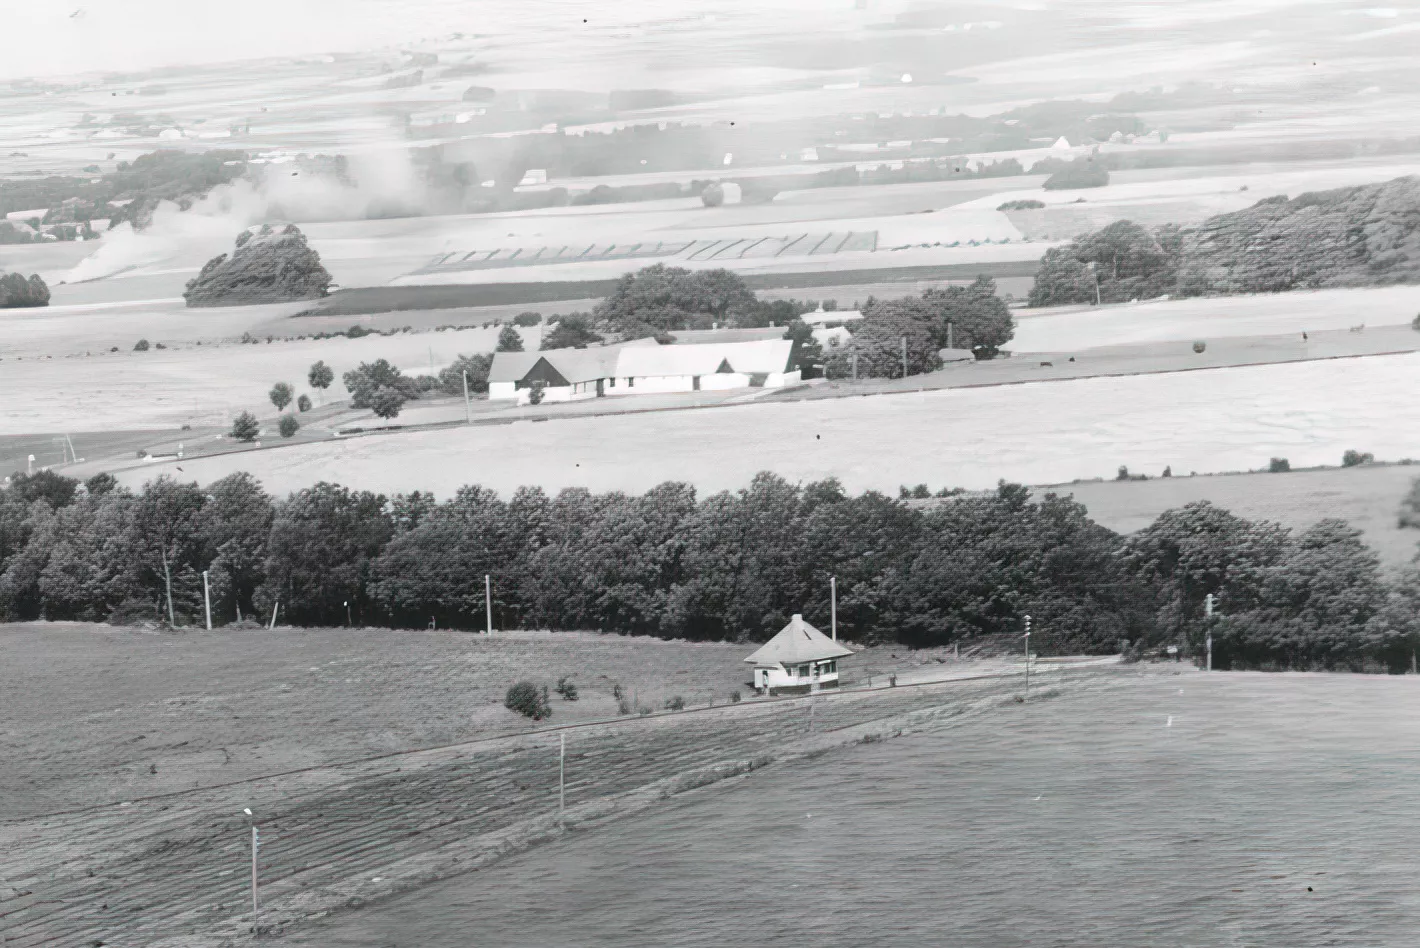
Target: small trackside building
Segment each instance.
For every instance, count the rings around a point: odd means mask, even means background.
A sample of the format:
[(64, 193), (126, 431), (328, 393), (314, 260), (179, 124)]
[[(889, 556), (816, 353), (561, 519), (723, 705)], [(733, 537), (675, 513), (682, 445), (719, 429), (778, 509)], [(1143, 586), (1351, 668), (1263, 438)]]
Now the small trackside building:
[(771, 695), (815, 692), (823, 688), (837, 687), (839, 683), (838, 660), (853, 653), (806, 622), (800, 614), (796, 614), (782, 630), (744, 661), (753, 666), (753, 685), (758, 693)]

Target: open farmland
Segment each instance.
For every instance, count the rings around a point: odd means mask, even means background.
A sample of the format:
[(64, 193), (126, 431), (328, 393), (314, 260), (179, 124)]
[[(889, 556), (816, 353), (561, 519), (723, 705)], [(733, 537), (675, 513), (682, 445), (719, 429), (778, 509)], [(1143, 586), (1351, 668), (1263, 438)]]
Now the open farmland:
[[(339, 377), (362, 362), (386, 358), (411, 375), (437, 371), (460, 355), (494, 350), (498, 329), (492, 327), (413, 334), (260, 342), (254, 345), (192, 346), (134, 353), (131, 340), (116, 353), (42, 359), (6, 360), (0, 378), (0, 402), (7, 406), (0, 418), (0, 435), (92, 429), (96, 426), (141, 429), (188, 424), (225, 425), (239, 410), (270, 411), (267, 393), (274, 382), (285, 381), (317, 403), (323, 397), (347, 398)], [(305, 379), (311, 363), (323, 359), (336, 373), (336, 380), (325, 396), (310, 387)], [(540, 329), (523, 328), (527, 348), (535, 348)]]
[(1109, 480), (1037, 488), (1037, 493), (1051, 491), (1072, 496), (1087, 507), (1093, 520), (1125, 534), (1147, 527), (1162, 511), (1205, 499), (1243, 518), (1269, 520), (1300, 530), (1324, 518), (1341, 518), (1362, 531), (1366, 542), (1389, 567), (1408, 565), (1420, 551), (1420, 530), (1401, 528), (1398, 523), (1399, 506), (1420, 474), (1420, 467), (1409, 465), (1378, 465), (1288, 472), (1284, 474), (1256, 473), (1126, 481)]
[(1174, 300), (1158, 300), (1100, 307), (1065, 307), (1016, 311), (1017, 330), (1008, 348), (1017, 353), (1062, 353), (1102, 347), (1166, 341), (1212, 340), (1221, 337), (1283, 335), (1291, 337), (1358, 326), (1375, 327), (1409, 325), (1420, 312), (1420, 286), (1396, 286), (1364, 289), (1340, 289)]
[[(464, 428), (357, 439), (184, 462), (185, 476), (206, 482), (245, 468), (278, 493), (333, 477), (351, 486), (387, 492), (427, 489), (445, 498), (466, 483), (481, 483), (506, 494), (521, 485), (643, 491), (665, 480), (685, 480), (706, 491), (742, 487), (759, 470), (772, 470), (797, 481), (836, 476), (852, 491), (924, 482), (936, 486), (991, 487), (1001, 478), (1026, 483), (1049, 483), (1111, 475), (1121, 463), (1136, 472), (1158, 474), (1167, 465), (1177, 474), (1257, 469), (1272, 456), (1288, 457), (1294, 466), (1334, 464), (1347, 447), (1371, 451), (1381, 460), (1420, 456), (1420, 422), (1408, 408), (1420, 392), (1420, 355), (1410, 354), (1213, 370), (1202, 385), (1199, 372), (1104, 378), (796, 402), (761, 402), (716, 409)], [(155, 464), (119, 476), (133, 485), (169, 470), (169, 465)]]
[(337, 948), (464, 948), (472, 931), (489, 944), (610, 946), (653, 943), (671, 948), (711, 948), (741, 941), (748, 929), (767, 942), (844, 947), (950, 944), (964, 948), (1045, 945), (1321, 948), (1337, 944), (1408, 948), (1420, 913), (1411, 880), (1420, 868), (1410, 834), (1395, 828), (1395, 813), (1415, 799), (1420, 692), (1414, 676), (1207, 674), (1156, 668), (1125, 671), (1016, 713), (998, 712), (719, 786), (592, 834), (572, 835), (507, 861), (494, 873), (469, 874), (294, 931), (283, 944)]
[[(470, 634), (340, 630), (155, 634), (90, 626), (15, 625), (0, 630), (6, 660), (0, 686), (16, 716), (4, 737), (6, 754), (31, 765), (5, 776), (0, 841), (8, 855), (0, 875), (0, 905), (8, 943), (28, 948), (58, 937), (78, 944), (217, 945), (203, 937), (242, 931), (244, 843), (244, 806), (261, 820), (265, 918), (273, 928), (471, 869), (555, 834), (557, 736), (500, 707), (503, 690), (521, 676), (548, 683), (570, 673), (582, 692), (576, 703), (553, 696), (553, 727), (568, 727), (568, 825), (594, 824), (712, 781), (926, 722), (998, 708), (1015, 691), (1011, 662), (943, 663), (934, 680), (986, 675), (1007, 678), (856, 689), (812, 701), (795, 699), (730, 703), (730, 691), (743, 688), (745, 647), (588, 635)], [(644, 705), (682, 695), (694, 713), (615, 718), (614, 682)], [(858, 681), (896, 663), (872, 649), (844, 661), (846, 675)]]

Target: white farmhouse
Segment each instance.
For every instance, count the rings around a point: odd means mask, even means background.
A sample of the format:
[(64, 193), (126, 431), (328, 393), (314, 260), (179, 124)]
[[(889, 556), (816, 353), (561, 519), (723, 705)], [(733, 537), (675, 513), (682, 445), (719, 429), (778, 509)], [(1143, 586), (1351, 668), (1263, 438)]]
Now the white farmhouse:
[(513, 399), (525, 404), (533, 387), (539, 383), (546, 402), (579, 400), (604, 396), (723, 390), (755, 387), (776, 388), (800, 382), (800, 370), (792, 369), (794, 342), (780, 338), (720, 343), (658, 345), (650, 339), (614, 346), (554, 350), (531, 353), (495, 353), (489, 376), (489, 399)]
[(807, 693), (827, 687), (837, 687), (839, 683), (838, 659), (854, 653), (805, 622), (801, 614), (795, 614), (789, 623), (773, 638), (744, 661), (754, 666), (754, 687), (762, 694)]

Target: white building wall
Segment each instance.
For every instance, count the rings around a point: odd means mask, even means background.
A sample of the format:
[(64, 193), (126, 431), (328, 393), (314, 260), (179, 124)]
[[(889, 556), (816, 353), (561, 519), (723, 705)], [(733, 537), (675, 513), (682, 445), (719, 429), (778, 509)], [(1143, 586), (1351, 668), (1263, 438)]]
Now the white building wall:
[(718, 373), (711, 375), (701, 375), (701, 390), (712, 391), (727, 390), (750, 387), (750, 379), (748, 375), (737, 373)]
[(692, 376), (644, 376), (635, 378), (634, 385), (627, 389), (627, 394), (682, 392), (692, 391), (694, 385)]
[(790, 372), (778, 373), (770, 373), (767, 377), (765, 383), (765, 388), (776, 388), (799, 383), (802, 379), (800, 370), (794, 370)]
[[(817, 685), (821, 687), (830, 682), (837, 683), (840, 677), (835, 664), (833, 672), (821, 671), (816, 678), (812, 672), (816, 663), (809, 662), (809, 675), (801, 677), (786, 670), (779, 666), (767, 667), (756, 667), (754, 671), (754, 684), (756, 689), (812, 686)], [(801, 666), (795, 665), (792, 670), (796, 672)]]
[[(590, 391), (581, 391), (575, 386), (557, 386), (543, 388), (543, 403), (559, 403), (583, 400), (596, 397), (594, 389)], [(516, 401), (520, 405), (530, 405), (531, 388), (524, 388), (517, 391)]]
[(491, 400), (512, 400), (517, 398), (518, 394), (515, 382), (492, 382), (489, 386), (488, 398)]

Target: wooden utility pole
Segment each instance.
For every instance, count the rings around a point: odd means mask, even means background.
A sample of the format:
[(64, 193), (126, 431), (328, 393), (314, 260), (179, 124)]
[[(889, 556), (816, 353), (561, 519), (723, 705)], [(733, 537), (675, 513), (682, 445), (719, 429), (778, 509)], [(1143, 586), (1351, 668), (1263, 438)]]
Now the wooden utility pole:
[(852, 354), (852, 377), (855, 382), (858, 378), (858, 354), (856, 350)]
[(948, 322), (948, 349), (954, 348), (954, 325), (952, 322)]
[(462, 372), (463, 385), (463, 389), (466, 411), (466, 423), (471, 425), (471, 407), (469, 393), (467, 371)]
[(259, 832), (257, 827), (253, 824), (251, 840), (251, 890), (253, 925), (253, 934), (259, 934), (258, 872), (258, 862)]
[(492, 629), (491, 590), (491, 576), (485, 573), (485, 593), (486, 615), (486, 634), (491, 635)]
[(831, 601), (831, 618), (832, 640), (836, 642), (836, 628), (837, 624), (836, 617), (836, 577), (830, 577)]
[(1030, 649), (1031, 617), (1027, 614), (1024, 618), (1025, 626), (1025, 695), (1028, 699), (1029, 690), (1031, 657)]
[(563, 821), (565, 809), (565, 731), (559, 734), (560, 739), (559, 758), (559, 808), (558, 812), (559, 822)]
[(211, 615), (210, 598), (209, 574), (207, 570), (203, 570), (204, 596), (204, 602), (206, 621), (206, 627), (207, 631), (211, 631), (212, 627)]
[(1207, 627), (1206, 632), (1206, 671), (1212, 671), (1212, 660), (1213, 645), (1212, 638), (1212, 625), (1213, 607), (1214, 599), (1213, 594), (1209, 593), (1205, 598), (1205, 606)]
[(901, 351), (902, 373), (904, 380), (907, 376), (907, 342), (905, 336), (901, 336)]
[(273, 611), (268, 630), (274, 630), (274, 626), (277, 618), (279, 607), (279, 599), (273, 604)]
[(175, 627), (175, 620), (171, 586), (171, 581), (170, 570), (164, 547), (161, 551), (163, 564), (170, 626)]

